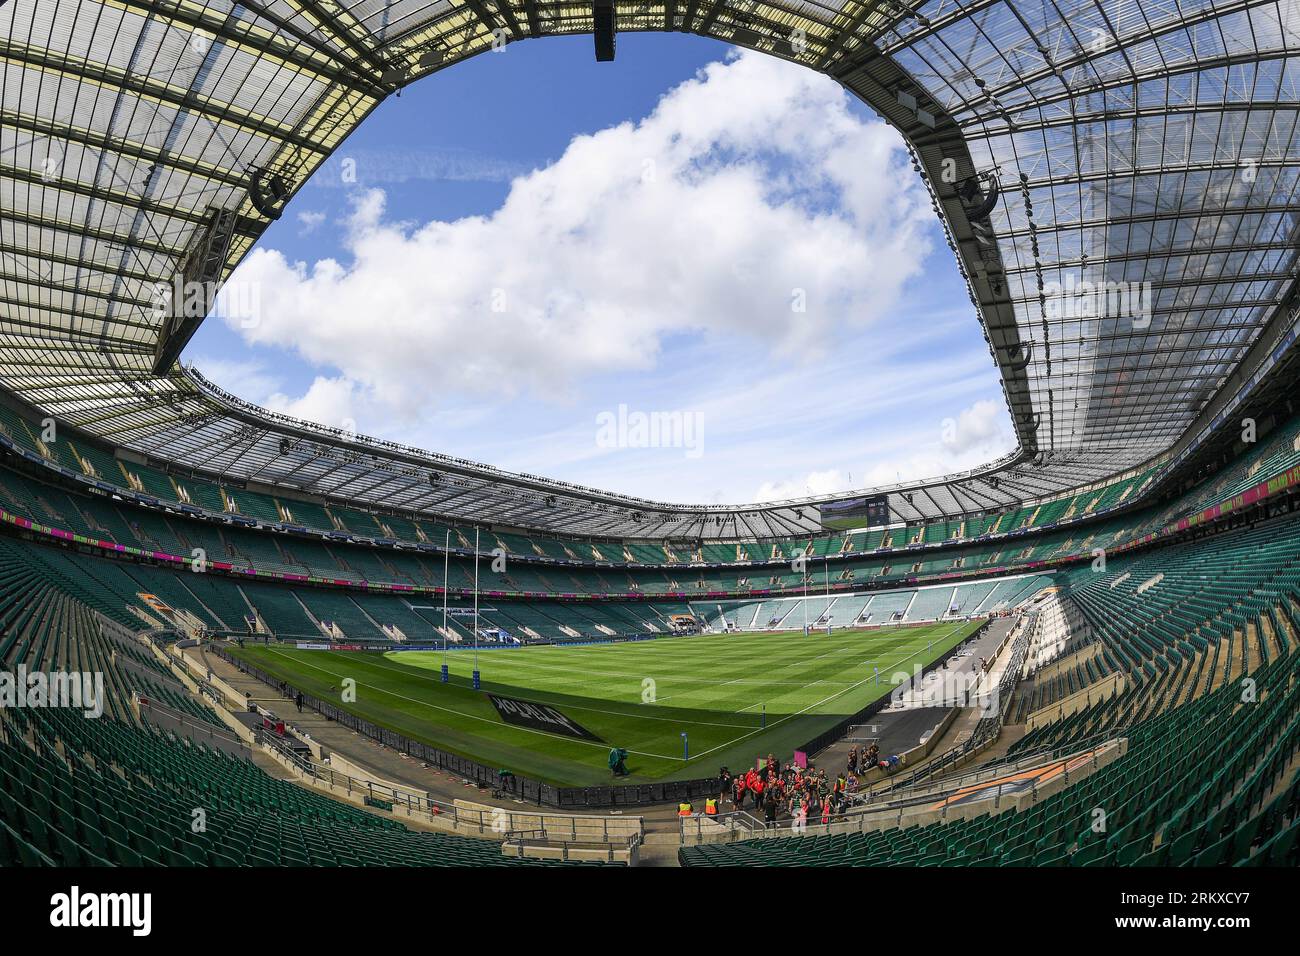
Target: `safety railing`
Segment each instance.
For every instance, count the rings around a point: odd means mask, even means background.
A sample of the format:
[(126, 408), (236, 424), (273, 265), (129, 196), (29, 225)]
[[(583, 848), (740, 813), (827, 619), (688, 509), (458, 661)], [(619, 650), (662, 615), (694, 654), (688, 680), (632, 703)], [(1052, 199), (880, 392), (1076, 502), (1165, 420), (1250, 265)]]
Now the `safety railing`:
[[(826, 821), (787, 818), (768, 824), (741, 810), (712, 816), (694, 815), (678, 819), (682, 844), (727, 840), (766, 839), (862, 832), (888, 827), (905, 826), (907, 810), (923, 807), (945, 819), (960, 798), (962, 807), (977, 803), (998, 811), (1006, 800), (1028, 795), (1032, 801), (1038, 799), (1039, 781), (1032, 778), (1028, 783), (1010, 779), (1012, 772), (1004, 766), (996, 785), (972, 800), (971, 791), (979, 785), (966, 774), (959, 778), (949, 778), (925, 791), (917, 790), (868, 805), (851, 806), (831, 814)], [(1054, 761), (1040, 761), (1028, 766), (1045, 771), (1044, 779), (1058, 780), (1068, 786), (1072, 775), (1095, 770), (1100, 766), (1101, 748), (1093, 748), (1088, 760), (1080, 765), (1075, 758), (1085, 754), (1080, 751)], [(983, 774), (984, 781), (997, 780), (998, 774)], [(1124, 739), (1109, 738), (1119, 747)]]
[(737, 810), (711, 815), (696, 813), (678, 817), (680, 839), (683, 844), (690, 842), (700, 842), (708, 837), (716, 837), (725, 832), (739, 834), (734, 839), (750, 839), (770, 829), (764, 821), (743, 810)]
[(1104, 745), (1124, 739), (1107, 734), (1091, 745), (1078, 743), (1016, 758), (1010, 761), (990, 763), (972, 771), (908, 788), (899, 788), (873, 794), (859, 794), (850, 812), (881, 810), (912, 805), (942, 799), (945, 807), (953, 794), (977, 789), (981, 785), (1000, 778), (1004, 779), (1035, 770), (1060, 766), (1062, 779), (1069, 781), (1070, 765), (1077, 756), (1091, 755), (1088, 765), (1094, 770)]
[(333, 788), (342, 790), (350, 796), (358, 795), (402, 807), (410, 812), (430, 815), (447, 814), (455, 821), (459, 809), (453, 804), (437, 801), (417, 791), (404, 789), (335, 770), (326, 765), (306, 758), (290, 746), (288, 740), (277, 733), (263, 728), (257, 732), (258, 742), (270, 748), (302, 775), (317, 780)]
[(554, 840), (575, 843), (624, 844), (633, 836), (639, 841), (641, 832), (641, 817), (611, 818), (596, 816), (542, 813), (537, 811), (515, 811), (504, 808), (471, 808), (436, 799), (427, 794), (352, 775), (308, 759), (290, 747), (288, 741), (277, 733), (263, 731), (259, 739), (301, 774), (352, 796), (359, 796), (373, 806), (385, 803), (410, 813), (443, 818), (459, 829), (468, 829), (498, 837), (515, 830), (533, 828), (540, 821), (540, 829)]
[(572, 839), (541, 827), (521, 830), (510, 830), (504, 836), (504, 844), (508, 847), (514, 847), (516, 855), (521, 858), (527, 855), (525, 851), (527, 847), (560, 849), (562, 860), (570, 860), (574, 850), (583, 849), (585, 859), (589, 859), (592, 851), (603, 852), (607, 862), (615, 862), (617, 853), (634, 851), (641, 843), (641, 833), (626, 834), (623, 839), (613, 839), (598, 841), (587, 839)]

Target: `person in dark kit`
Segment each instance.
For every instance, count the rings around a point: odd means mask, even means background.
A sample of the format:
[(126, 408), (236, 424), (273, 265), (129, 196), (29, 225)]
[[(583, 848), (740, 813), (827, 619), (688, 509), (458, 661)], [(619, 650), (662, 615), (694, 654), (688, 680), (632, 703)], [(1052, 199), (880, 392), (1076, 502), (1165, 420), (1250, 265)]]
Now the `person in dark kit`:
[(513, 772), (505, 768), (501, 768), (497, 771), (498, 779), (498, 789), (503, 795), (512, 791), (513, 787), (514, 776)]
[(718, 789), (719, 793), (718, 802), (720, 803), (733, 796), (732, 791), (733, 778), (727, 767), (723, 766), (720, 770), (718, 778)]
[(763, 804), (764, 816), (767, 827), (774, 827), (780, 800), (777, 787), (769, 784), (763, 798)]
[(626, 766), (626, 761), (628, 754), (627, 749), (616, 747), (611, 749), (608, 760), (608, 767), (615, 776), (627, 776), (630, 772)]
[(303, 695), (300, 690), (296, 695), (295, 702), (297, 710), (301, 713), (303, 710), (303, 706), (304, 700)]

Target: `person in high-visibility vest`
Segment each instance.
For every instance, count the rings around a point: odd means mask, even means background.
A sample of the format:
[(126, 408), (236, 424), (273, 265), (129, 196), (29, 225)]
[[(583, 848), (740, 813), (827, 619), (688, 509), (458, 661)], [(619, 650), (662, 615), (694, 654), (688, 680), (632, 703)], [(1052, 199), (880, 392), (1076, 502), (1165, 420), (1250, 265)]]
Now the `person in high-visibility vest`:
[(713, 798), (706, 798), (705, 814), (710, 816), (717, 815), (717, 800)]
[(679, 809), (678, 813), (679, 817), (688, 817), (692, 815), (692, 805), (688, 802), (683, 802), (679, 805)]

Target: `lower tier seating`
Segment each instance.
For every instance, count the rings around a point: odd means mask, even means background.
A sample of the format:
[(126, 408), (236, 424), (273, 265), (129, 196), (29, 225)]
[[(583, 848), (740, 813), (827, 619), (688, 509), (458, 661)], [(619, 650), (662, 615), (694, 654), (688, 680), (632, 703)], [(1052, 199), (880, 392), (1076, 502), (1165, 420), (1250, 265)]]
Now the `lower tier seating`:
[(1294, 652), (1255, 671), (1259, 698), (1244, 705), (1241, 688), (1229, 684), (1189, 705), (1171, 710), (1127, 730), (1128, 751), (1119, 759), (1027, 809), (991, 813), (949, 822), (868, 832), (764, 839), (684, 847), (678, 856), (682, 865), (832, 865), (855, 866), (918, 865), (1004, 866), (1191, 865), (1201, 866), (1254, 865), (1293, 866), (1300, 862), (1295, 842), (1300, 826), (1300, 776), (1294, 763), (1300, 731), (1300, 653)]
[[(1011, 757), (1085, 750), (1106, 740), (1127, 739), (1124, 755), (1030, 807), (904, 828), (766, 839), (682, 848), (683, 865), (1200, 865), (1300, 865), (1296, 843), (1300, 812), (1300, 514), (1293, 514), (1109, 563), (1105, 571), (1083, 568), (1058, 576), (1059, 593), (1043, 603), (1065, 601), (1084, 638), (1058, 636), (1070, 654), (1043, 672), (1051, 678), (1034, 686), (1034, 695), (1049, 687), (1058, 701), (1093, 685), (1121, 688), (1081, 705), (1038, 708), (1034, 727), (1010, 748)], [(1101, 685), (1111, 674), (1125, 679)]]

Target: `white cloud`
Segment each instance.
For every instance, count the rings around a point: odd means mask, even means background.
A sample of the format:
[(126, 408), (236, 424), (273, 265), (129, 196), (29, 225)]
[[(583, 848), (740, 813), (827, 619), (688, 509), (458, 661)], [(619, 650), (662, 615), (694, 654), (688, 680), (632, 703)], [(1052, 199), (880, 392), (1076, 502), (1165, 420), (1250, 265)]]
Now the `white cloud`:
[[(745, 54), (709, 67), (665, 96), (649, 118), (575, 138), (555, 164), (515, 179), (503, 206), (489, 215), (418, 225), (393, 221), (377, 189), (358, 196), (343, 240), (349, 261), (289, 262), (276, 250), (257, 249), (243, 262), (238, 278), (259, 288), (259, 321), (238, 331), (248, 343), (294, 351), (324, 374), (301, 399), (278, 396), (280, 407), (337, 411), (346, 399), (360, 407), (362, 429), (383, 433), (425, 421), (452, 397), (490, 403), (522, 395), (563, 402), (591, 375), (654, 370), (667, 340), (686, 334), (758, 341), (784, 357), (810, 361), (826, 355), (839, 332), (879, 321), (896, 307), (903, 284), (917, 273), (928, 247), (925, 231), (933, 216), (892, 129), (854, 115), (843, 90), (827, 78), (765, 56)], [(807, 311), (793, 312), (790, 303), (802, 293)]]
[(960, 411), (956, 417), (926, 420), (925, 415), (909, 414), (902, 427), (873, 428), (868, 437), (870, 454), (860, 459), (857, 467), (813, 472), (761, 484), (754, 496), (754, 501), (769, 501), (823, 494), (832, 494), (933, 478), (965, 471), (981, 466), (1012, 451), (1016, 444), (1005, 406), (997, 401), (980, 399)]
[[(450, 222), (403, 222), (381, 190), (353, 191), (338, 258), (294, 263), (275, 250), (255, 249), (236, 276), (256, 290), (257, 322), (225, 321), (266, 363), (198, 361), (207, 375), (235, 392), (286, 414), (528, 472), (665, 501), (731, 503), (828, 494), (946, 474), (983, 464), (1015, 447), (991, 359), (947, 249), (927, 260), (934, 216), (894, 131), (861, 116), (829, 79), (770, 58), (747, 54), (712, 66), (665, 96), (650, 117), (575, 139), (556, 163), (515, 179), (500, 209)], [(699, 417), (707, 437), (697, 458), (678, 448), (601, 446), (594, 416), (624, 404), (645, 412), (681, 409)], [(806, 290), (807, 312), (791, 312), (794, 289)]]
[(356, 383), (345, 378), (318, 376), (302, 396), (295, 398), (277, 391), (266, 398), (266, 407), (274, 411), (303, 420), (355, 433), (365, 431), (359, 427), (357, 414), (366, 405)]
[(777, 482), (763, 482), (754, 497), (754, 501), (759, 502), (774, 501), (818, 495), (827, 495), (850, 490), (852, 486), (848, 474), (837, 469), (830, 469), (822, 471), (813, 471), (804, 476), (802, 480), (797, 479)]
[(960, 412), (956, 419), (945, 419), (941, 444), (956, 457), (973, 449), (984, 449), (991, 445), (1002, 444), (1006, 434), (1004, 427), (1006, 412), (1005, 406), (989, 400), (981, 400)]
[(326, 213), (319, 211), (304, 210), (297, 213), (296, 218), (300, 225), (298, 232), (298, 236), (307, 236), (313, 232), (323, 224), (326, 218)]

